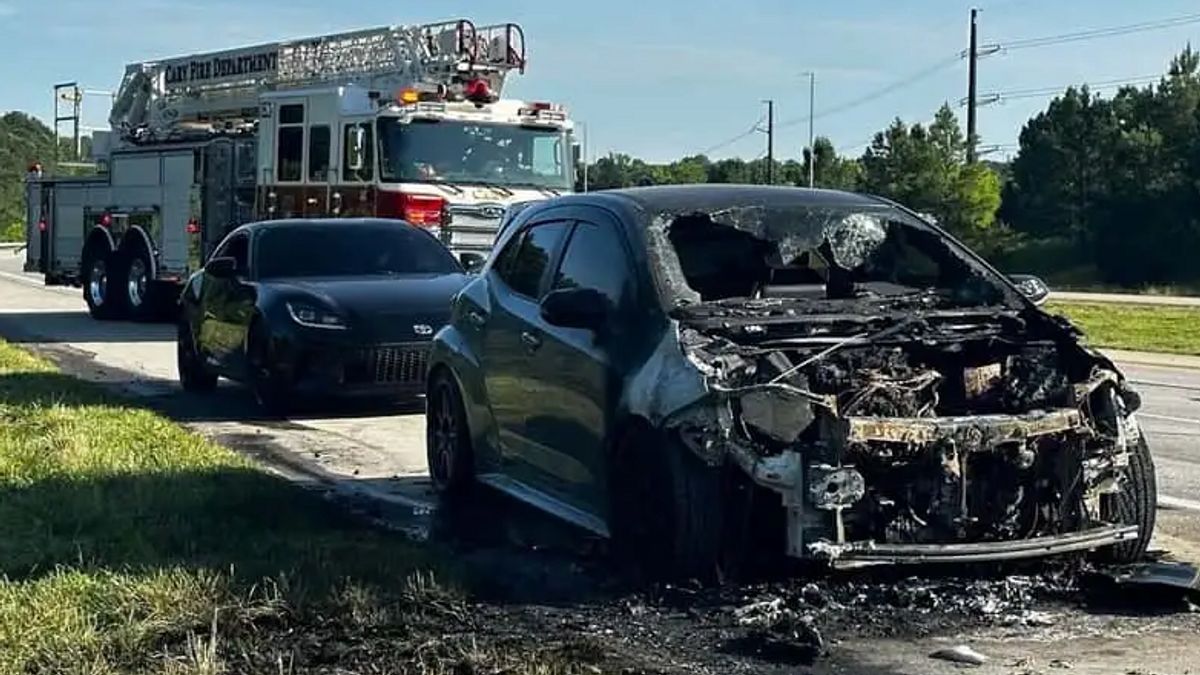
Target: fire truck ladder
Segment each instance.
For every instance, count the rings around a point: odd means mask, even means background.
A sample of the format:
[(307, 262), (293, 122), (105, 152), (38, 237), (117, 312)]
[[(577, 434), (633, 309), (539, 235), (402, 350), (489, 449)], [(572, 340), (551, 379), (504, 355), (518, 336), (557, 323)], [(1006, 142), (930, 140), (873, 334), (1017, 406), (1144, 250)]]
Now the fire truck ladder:
[(463, 19), (432, 24), (375, 28), (129, 65), (109, 116), (115, 133), (134, 143), (176, 138), (192, 121), (211, 131), (211, 120), (238, 118), (247, 121), (257, 116), (258, 97), (263, 91), (314, 86), (354, 84), (377, 90), (419, 84), (452, 84), (476, 78), (485, 78), (493, 91), (500, 93), (506, 74), (514, 69), (523, 74), (526, 62), (523, 30), (513, 23), (476, 27), (471, 21)]

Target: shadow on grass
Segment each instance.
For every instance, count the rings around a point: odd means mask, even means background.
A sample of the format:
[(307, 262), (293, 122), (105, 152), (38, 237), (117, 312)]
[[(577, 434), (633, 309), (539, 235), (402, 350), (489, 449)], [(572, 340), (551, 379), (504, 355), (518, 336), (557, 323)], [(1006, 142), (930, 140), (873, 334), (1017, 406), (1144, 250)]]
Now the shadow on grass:
[[(432, 514), (405, 504), (387, 504), (353, 495), (397, 493), (403, 495), (429, 493), (424, 476), (381, 479), (326, 475), (321, 491), (338, 493), (334, 502), (274, 475), (250, 468), (230, 466), (196, 471), (171, 471), (169, 466), (151, 473), (52, 478), (0, 490), (0, 573), (17, 579), (44, 574), (63, 564), (114, 569), (128, 567), (174, 567), (230, 570), (249, 580), (291, 574), (321, 588), (343, 577), (393, 583), (415, 570), (441, 568), (477, 595), (498, 602), (570, 603), (606, 594), (612, 583), (591, 541), (569, 526), (520, 503), (481, 489), (471, 501), (454, 509), (435, 509)], [(134, 399), (54, 371), (21, 371), (0, 376), (0, 404), (28, 409), (60, 404), (66, 406), (115, 406), (153, 410), (179, 421), (205, 421), (228, 418), (211, 409), (221, 401), (183, 393)], [(300, 454), (278, 444), (271, 433), (237, 433), (220, 440), (243, 456), (306, 473), (315, 467)], [(256, 427), (288, 426), (290, 421), (259, 419)]]

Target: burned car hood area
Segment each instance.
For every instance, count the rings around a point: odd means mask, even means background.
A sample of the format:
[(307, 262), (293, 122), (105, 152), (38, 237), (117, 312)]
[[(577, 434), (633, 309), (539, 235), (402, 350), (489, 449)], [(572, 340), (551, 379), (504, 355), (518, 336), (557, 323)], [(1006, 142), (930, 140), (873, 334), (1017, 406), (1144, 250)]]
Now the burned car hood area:
[(1101, 548), (1114, 558), (1132, 559), (1143, 552), (1153, 524), (1153, 494), (1147, 515), (1138, 472), (1152, 471), (1134, 414), (1140, 401), (1110, 361), (1080, 344), (1077, 330), (1026, 301), (1009, 281), (945, 232), (899, 206), (865, 196), (765, 188), (751, 192), (687, 192), (645, 202), (645, 237), (651, 269), (673, 327), (643, 376), (652, 420), (711, 466), (737, 466), (760, 488), (776, 495), (787, 516), (786, 553), (845, 564), (1010, 559)]

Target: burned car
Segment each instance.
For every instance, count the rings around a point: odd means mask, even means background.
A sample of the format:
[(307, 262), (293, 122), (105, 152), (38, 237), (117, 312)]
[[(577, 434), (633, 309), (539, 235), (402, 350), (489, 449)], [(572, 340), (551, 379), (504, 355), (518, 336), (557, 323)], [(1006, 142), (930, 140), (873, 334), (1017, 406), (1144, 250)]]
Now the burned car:
[(485, 269), (454, 298), (451, 322), (435, 337), (427, 390), (429, 467), (435, 488), (451, 497), (480, 482), (613, 540), (614, 545), (675, 574), (707, 576), (759, 539), (794, 558), (849, 564), (1004, 560), (1085, 551), (1122, 562), (1143, 554), (1154, 527), (1155, 481), (1151, 457), (1135, 416), (1140, 400), (1111, 361), (1085, 345), (1071, 324), (1040, 309), (1015, 284), (944, 231), (898, 204), (865, 195), (793, 188), (699, 185), (639, 188), (557, 198), (529, 207), (506, 229)]

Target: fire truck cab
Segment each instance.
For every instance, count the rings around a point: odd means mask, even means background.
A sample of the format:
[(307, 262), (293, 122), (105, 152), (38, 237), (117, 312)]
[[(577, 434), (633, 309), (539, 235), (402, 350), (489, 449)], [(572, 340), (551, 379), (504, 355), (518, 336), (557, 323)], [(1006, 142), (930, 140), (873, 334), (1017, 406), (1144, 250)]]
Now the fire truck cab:
[(455, 254), (486, 256), (506, 207), (572, 191), (577, 150), (570, 120), (560, 105), (501, 98), (506, 75), (526, 69), (524, 34), (516, 23), (477, 27), (468, 20), (423, 25), (386, 27), (128, 65), (110, 115), (111, 131), (94, 133), (92, 145), (98, 176), (59, 179), (31, 173), (27, 181), (28, 227), (27, 269), (41, 271), (49, 284), (77, 284), (96, 318), (145, 318), (178, 294), (178, 284), (198, 268), (227, 232), (243, 222), (270, 218), (360, 216), (393, 217), (433, 230)]

